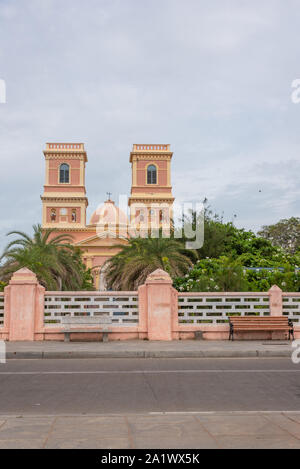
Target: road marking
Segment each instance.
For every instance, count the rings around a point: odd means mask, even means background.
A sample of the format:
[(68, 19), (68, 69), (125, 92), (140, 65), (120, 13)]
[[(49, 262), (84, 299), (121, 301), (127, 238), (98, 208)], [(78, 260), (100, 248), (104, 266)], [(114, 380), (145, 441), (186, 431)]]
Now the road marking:
[(277, 370), (272, 369), (260, 370), (254, 370), (251, 369), (247, 370), (126, 370), (119, 370), (121, 371), (113, 370), (95, 370), (87, 371), (89, 370), (81, 371), (15, 371), (17, 372), (9, 371), (0, 371), (0, 375), (56, 375), (93, 374), (97, 375), (98, 374), (156, 374), (181, 374), (204, 373), (270, 373), (300, 373), (300, 369), (294, 370), (281, 369)]
[(30, 418), (38, 419), (45, 418), (52, 418), (56, 417), (63, 418), (69, 418), (76, 417), (80, 418), (93, 417), (121, 417), (128, 416), (126, 417), (145, 416), (168, 415), (218, 415), (223, 416), (261, 414), (293, 414), (300, 415), (300, 409), (295, 410), (248, 410), (250, 411), (242, 410), (207, 411), (162, 411), (142, 412), (106, 413), (52, 413), (40, 413), (42, 414), (31, 413), (9, 414), (0, 412), (0, 418), (5, 420), (9, 419)]
[(296, 414), (300, 414), (300, 410), (252, 410), (248, 411), (240, 410), (234, 410), (228, 411), (223, 411), (161, 411), (149, 412), (148, 415), (181, 415), (188, 414), (192, 415), (196, 414), (213, 415), (226, 415), (231, 414), (235, 415), (244, 414), (250, 415), (249, 414), (290, 414), (288, 413)]

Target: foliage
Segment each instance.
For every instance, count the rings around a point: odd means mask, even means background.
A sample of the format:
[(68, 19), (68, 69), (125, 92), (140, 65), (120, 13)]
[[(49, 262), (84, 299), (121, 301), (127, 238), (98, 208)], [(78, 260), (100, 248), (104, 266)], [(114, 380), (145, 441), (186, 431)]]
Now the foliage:
[[(197, 250), (199, 258), (217, 258), (221, 256), (231, 257), (235, 259), (241, 255), (250, 253), (264, 257), (269, 257), (281, 251), (268, 240), (258, 236), (253, 232), (238, 228), (234, 226), (233, 222), (224, 222), (222, 218), (218, 214), (214, 214), (210, 208), (206, 207), (204, 211), (204, 243), (202, 247)], [(196, 229), (196, 223), (200, 223), (200, 215), (191, 210), (189, 217), (184, 217), (192, 226), (193, 231)]]
[(174, 287), (181, 291), (244, 291), (246, 284), (243, 272), (243, 267), (239, 262), (222, 255), (219, 259), (212, 259), (208, 258), (199, 260), (197, 262), (184, 278), (176, 278), (174, 281)]
[(36, 274), (39, 281), (47, 290), (71, 290), (92, 289), (92, 277), (90, 271), (87, 271), (81, 259), (81, 253), (79, 249), (70, 244), (72, 241), (72, 236), (61, 234), (55, 236), (55, 229), (51, 229), (43, 230), (40, 225), (33, 225), (33, 238), (23, 232), (15, 231), (8, 233), (8, 235), (17, 235), (20, 237), (10, 242), (4, 251), (1, 257), (2, 264), (0, 268), (0, 280), (3, 282), (8, 282), (12, 274), (17, 270), (23, 267), (27, 267)]
[(191, 256), (196, 260), (196, 253), (186, 250), (181, 242), (172, 238), (171, 239), (160, 237), (154, 238), (149, 237), (145, 238), (130, 238), (128, 245), (124, 245), (116, 246), (121, 249), (119, 253), (107, 261), (106, 276), (108, 287), (114, 290), (135, 290), (140, 285), (144, 283), (148, 275), (158, 268), (166, 270), (173, 278), (179, 276), (184, 275), (192, 264)]
[[(232, 222), (224, 223), (221, 217), (214, 215), (210, 209), (206, 207), (204, 215), (204, 226), (205, 234), (203, 247), (197, 250), (199, 260), (184, 277), (179, 277), (174, 280), (174, 287), (181, 291), (267, 291), (272, 285), (277, 284), (283, 291), (300, 291), (300, 272), (296, 270), (300, 267), (300, 251), (286, 250), (279, 246), (273, 244), (270, 239), (255, 235), (252, 231), (236, 228)], [(198, 215), (191, 211), (189, 220), (195, 230)]]
[(257, 269), (251, 270), (244, 267), (240, 259), (234, 260), (225, 256), (216, 259), (210, 259), (210, 258), (199, 260), (185, 276), (174, 279), (174, 287), (180, 291), (266, 291), (270, 289), (272, 285), (277, 285), (284, 291), (300, 291), (300, 273), (295, 273), (295, 266), (285, 263), (284, 270), (280, 270), (278, 267), (271, 270), (262, 269), (262, 270)]
[(288, 219), (281, 219), (277, 224), (263, 226), (262, 230), (258, 234), (264, 238), (272, 242), (272, 245), (279, 246), (294, 255), (300, 248), (300, 218), (292, 217)]

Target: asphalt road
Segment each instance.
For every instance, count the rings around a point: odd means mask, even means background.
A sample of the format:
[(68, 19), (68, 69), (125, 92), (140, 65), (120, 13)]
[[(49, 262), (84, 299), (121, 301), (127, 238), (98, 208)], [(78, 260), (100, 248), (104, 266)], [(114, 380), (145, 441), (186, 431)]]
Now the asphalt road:
[(300, 365), (295, 365), (288, 359), (140, 359), (121, 359), (11, 360), (5, 365), (0, 365), (0, 448), (118, 448), (123, 449), (148, 448), (212, 448), (300, 448)]
[(154, 413), (176, 412), (181, 413), (211, 411), (300, 411), (300, 365), (295, 365), (288, 359), (273, 359), (133, 359), (27, 360), (9, 360), (7, 364), (0, 365), (0, 415), (87, 415)]

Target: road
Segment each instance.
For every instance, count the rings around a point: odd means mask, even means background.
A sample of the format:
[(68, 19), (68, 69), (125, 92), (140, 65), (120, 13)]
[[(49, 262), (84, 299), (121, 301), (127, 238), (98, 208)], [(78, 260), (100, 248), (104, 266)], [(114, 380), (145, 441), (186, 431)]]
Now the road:
[(190, 448), (213, 447), (300, 447), (300, 365), (295, 365), (288, 359), (250, 359), (147, 359), (9, 360), (7, 364), (0, 366), (0, 447), (119, 447), (123, 448), (144, 447), (186, 447)]

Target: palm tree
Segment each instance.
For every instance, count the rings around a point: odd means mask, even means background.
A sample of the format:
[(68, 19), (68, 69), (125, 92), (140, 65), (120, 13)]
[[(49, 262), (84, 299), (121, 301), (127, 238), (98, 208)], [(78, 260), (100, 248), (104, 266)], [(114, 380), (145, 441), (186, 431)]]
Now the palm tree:
[(106, 262), (106, 279), (108, 286), (114, 290), (135, 290), (140, 285), (144, 283), (148, 275), (156, 269), (160, 268), (165, 270), (173, 277), (184, 275), (193, 264), (192, 259), (196, 259), (195, 252), (186, 250), (181, 242), (174, 239), (160, 237), (158, 238), (134, 238), (130, 239), (128, 245), (113, 246), (119, 248), (120, 252)]
[(13, 231), (8, 233), (8, 235), (18, 235), (20, 238), (11, 241), (5, 249), (0, 259), (0, 261), (4, 261), (0, 268), (0, 280), (6, 283), (14, 272), (22, 267), (26, 267), (33, 271), (42, 285), (48, 290), (79, 290), (84, 282), (84, 275), (86, 275), (86, 270), (81, 258), (79, 249), (71, 245), (72, 237), (66, 234), (61, 234), (54, 236), (55, 229), (49, 229), (43, 230), (40, 224), (33, 226), (33, 238), (21, 231)]

